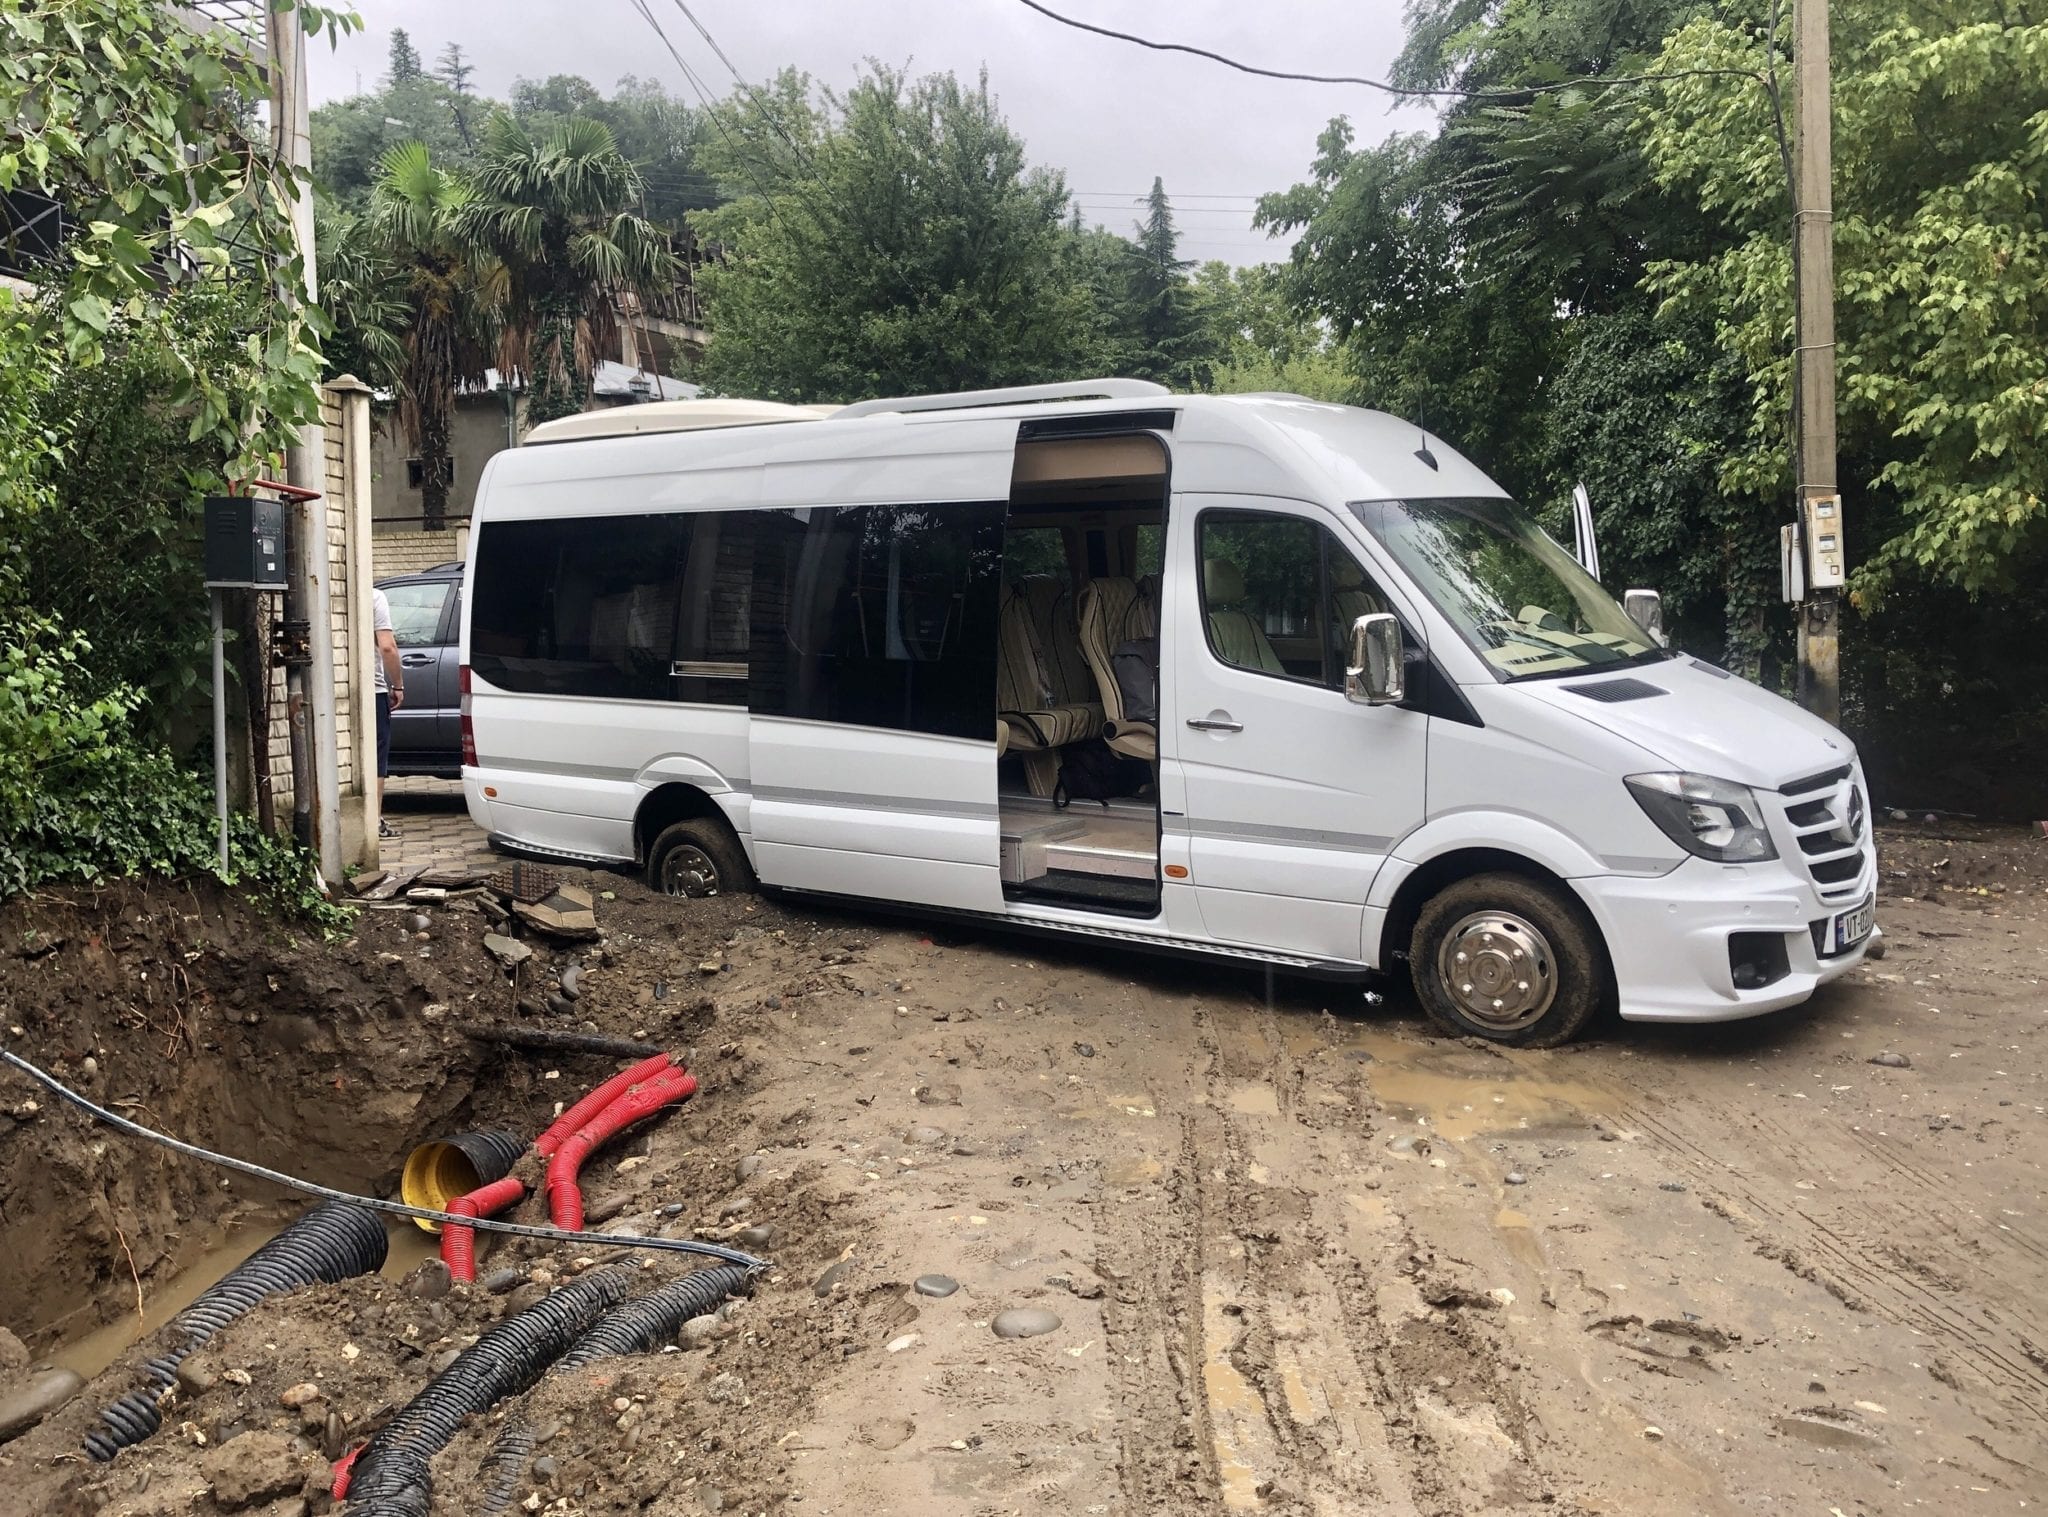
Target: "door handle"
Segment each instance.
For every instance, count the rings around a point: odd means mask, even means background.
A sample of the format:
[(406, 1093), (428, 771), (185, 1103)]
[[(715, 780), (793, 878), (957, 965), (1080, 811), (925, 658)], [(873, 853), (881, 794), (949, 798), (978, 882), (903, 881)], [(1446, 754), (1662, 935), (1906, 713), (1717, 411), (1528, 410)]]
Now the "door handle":
[(430, 654), (416, 653), (401, 654), (400, 662), (402, 667), (409, 668), (427, 667), (437, 661), (435, 656)]
[(1189, 728), (1200, 731), (1235, 733), (1243, 731), (1243, 724), (1224, 717), (1196, 718), (1187, 719), (1186, 724)]

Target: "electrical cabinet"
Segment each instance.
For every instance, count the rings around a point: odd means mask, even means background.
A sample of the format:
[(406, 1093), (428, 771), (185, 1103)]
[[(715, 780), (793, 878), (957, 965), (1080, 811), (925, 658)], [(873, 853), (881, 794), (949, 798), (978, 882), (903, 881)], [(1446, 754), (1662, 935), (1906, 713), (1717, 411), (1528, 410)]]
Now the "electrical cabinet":
[(285, 506), (281, 501), (250, 496), (209, 496), (204, 503), (204, 556), (205, 582), (208, 588), (241, 588), (282, 592), (286, 587), (285, 552)]

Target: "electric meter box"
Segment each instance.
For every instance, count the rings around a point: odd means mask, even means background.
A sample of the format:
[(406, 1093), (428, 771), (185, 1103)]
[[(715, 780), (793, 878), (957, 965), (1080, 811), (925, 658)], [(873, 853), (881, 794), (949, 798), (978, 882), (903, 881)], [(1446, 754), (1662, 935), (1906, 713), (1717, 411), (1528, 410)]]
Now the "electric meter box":
[(285, 503), (261, 497), (208, 497), (204, 504), (204, 557), (205, 581), (207, 588), (242, 588), (269, 591), (286, 589), (285, 550)]
[(1802, 522), (1807, 553), (1807, 584), (1813, 588), (1832, 588), (1844, 585), (1846, 556), (1840, 495), (1830, 493), (1807, 496), (1803, 503)]

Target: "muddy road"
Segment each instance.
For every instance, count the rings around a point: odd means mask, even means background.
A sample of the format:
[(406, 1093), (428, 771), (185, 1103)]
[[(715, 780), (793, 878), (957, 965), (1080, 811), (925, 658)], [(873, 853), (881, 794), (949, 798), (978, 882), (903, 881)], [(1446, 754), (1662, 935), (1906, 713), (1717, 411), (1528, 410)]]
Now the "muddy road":
[[(704, 1095), (603, 1166), (615, 1226), (726, 1236), (764, 1226), (776, 1267), (714, 1340), (634, 1361), (602, 1383), (544, 1384), (518, 1413), (554, 1432), (515, 1494), (527, 1510), (909, 1514), (1481, 1513), (2020, 1512), (2048, 1489), (2048, 1230), (2041, 1217), (2048, 1135), (2048, 842), (1928, 831), (1885, 839), (1887, 956), (1796, 1012), (1709, 1029), (1609, 1025), (1571, 1049), (1514, 1053), (1434, 1035), (1402, 993), (1371, 1007), (1353, 990), (749, 898), (676, 906), (603, 876), (605, 951), (540, 949), (524, 987), (574, 957), (589, 965), (576, 1018), (689, 1048)], [(123, 1360), (70, 1408), (0, 1451), (0, 1510), (191, 1514), (231, 1510), (212, 1471), (252, 1432), (292, 1443), (303, 1492), (263, 1511), (325, 1510), (322, 1436), (279, 1396), (320, 1382), (329, 1443), (357, 1438), (507, 1301), (412, 1276), (356, 1281), (261, 1308), (214, 1353), (225, 1380), (179, 1408), (184, 1427), (95, 1470), (71, 1459), (91, 1402), (120, 1387)], [(444, 1119), (514, 1121), (589, 1072), (482, 1064), (385, 1091), (381, 1142), (408, 1141)], [(324, 1057), (414, 1070), (455, 1046), (416, 990), (337, 1029)], [(486, 924), (434, 907), (434, 1005), (512, 1008), (513, 991), (489, 960), (457, 951)], [(440, 1511), (472, 1510), (468, 1469), (506, 1412), (477, 1425), (441, 1460)], [(386, 977), (412, 948), (394, 913), (368, 913), (353, 955)], [(519, 1243), (485, 1261), (530, 1270), (525, 1292), (583, 1265)]]

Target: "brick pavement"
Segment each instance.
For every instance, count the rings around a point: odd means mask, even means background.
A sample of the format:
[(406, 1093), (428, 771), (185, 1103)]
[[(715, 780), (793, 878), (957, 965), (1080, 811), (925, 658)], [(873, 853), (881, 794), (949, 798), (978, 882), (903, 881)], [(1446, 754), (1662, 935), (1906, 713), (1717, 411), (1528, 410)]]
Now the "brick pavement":
[(489, 848), (483, 831), (470, 820), (459, 781), (407, 775), (387, 780), (384, 805), (385, 821), (400, 835), (381, 841), (381, 867), (396, 874), (424, 868), (449, 868), (481, 865), (496, 869), (500, 857)]

